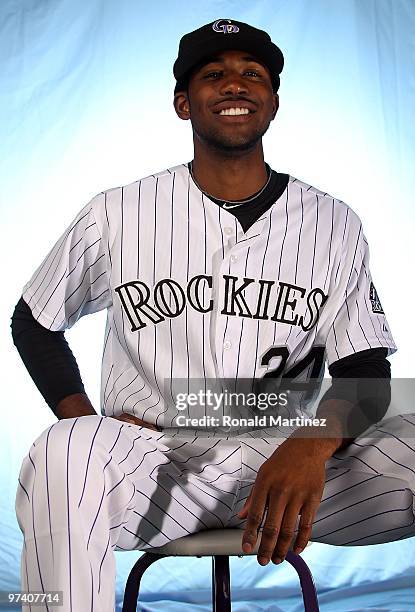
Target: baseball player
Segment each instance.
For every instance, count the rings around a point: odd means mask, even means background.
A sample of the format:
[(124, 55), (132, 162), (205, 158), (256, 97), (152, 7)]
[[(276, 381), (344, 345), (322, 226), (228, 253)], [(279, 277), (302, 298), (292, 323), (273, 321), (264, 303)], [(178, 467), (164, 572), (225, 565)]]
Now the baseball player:
[[(310, 540), (343, 546), (381, 543), (415, 536), (414, 498), (415, 488), (414, 443), (415, 413), (381, 420), (389, 403), (390, 357), (397, 349), (369, 271), (369, 247), (358, 215), (345, 203), (290, 175), (276, 171), (264, 162), (262, 138), (278, 111), (278, 91), (284, 56), (266, 33), (247, 24), (221, 18), (182, 37), (174, 70), (175, 81), (174, 108), (179, 118), (192, 124), (194, 160), (97, 195), (80, 211), (25, 286), (12, 320), (13, 339), (29, 372), (58, 419), (36, 438), (21, 466), (16, 501), (17, 518), (24, 537), (21, 568), (22, 590), (63, 591), (63, 612), (114, 610), (115, 564), (113, 550), (151, 549), (183, 536), (210, 528), (233, 527), (243, 529), (243, 548), (247, 553), (260, 537), (259, 564), (282, 561), (290, 546), (299, 554)], [(327, 391), (317, 410), (329, 425), (330, 436), (320, 436), (319, 426), (253, 427), (235, 435), (219, 427), (180, 429), (171, 417), (179, 380), (188, 390), (206, 381), (243, 380), (322, 379), (325, 362), (333, 379), (376, 379), (379, 392), (375, 404), (382, 414), (355, 436), (348, 435), (341, 418), (354, 403), (339, 391)], [(84, 315), (108, 310), (103, 355), (100, 415), (90, 403), (64, 333)], [(201, 407), (189, 405), (180, 415), (190, 419)]]

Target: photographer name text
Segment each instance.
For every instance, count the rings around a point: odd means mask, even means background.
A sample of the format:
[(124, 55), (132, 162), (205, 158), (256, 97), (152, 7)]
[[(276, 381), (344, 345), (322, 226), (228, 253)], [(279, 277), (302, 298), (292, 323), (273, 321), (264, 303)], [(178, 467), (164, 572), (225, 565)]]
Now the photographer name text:
[(179, 427), (194, 427), (199, 428), (222, 427), (307, 427), (317, 427), (326, 427), (326, 418), (308, 418), (299, 416), (290, 418), (280, 416), (268, 415), (255, 415), (249, 418), (237, 417), (232, 417), (228, 415), (214, 416), (210, 415), (206, 415), (199, 417), (189, 417), (182, 414), (176, 417), (175, 421), (175, 425)]

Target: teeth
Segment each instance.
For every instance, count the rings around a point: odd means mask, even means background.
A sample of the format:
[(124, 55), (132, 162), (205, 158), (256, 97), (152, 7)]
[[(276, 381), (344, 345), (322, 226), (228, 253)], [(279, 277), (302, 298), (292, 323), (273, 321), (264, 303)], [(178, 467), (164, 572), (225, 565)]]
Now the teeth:
[(234, 115), (232, 116), (240, 115), (244, 115), (249, 114), (249, 109), (245, 108), (229, 108), (227, 109), (221, 110), (219, 114), (222, 115)]

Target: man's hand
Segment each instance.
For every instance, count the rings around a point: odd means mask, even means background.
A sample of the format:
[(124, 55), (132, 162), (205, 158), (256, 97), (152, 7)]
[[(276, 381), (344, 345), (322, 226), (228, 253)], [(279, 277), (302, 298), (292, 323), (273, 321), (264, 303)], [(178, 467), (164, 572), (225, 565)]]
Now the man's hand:
[(266, 514), (257, 558), (260, 565), (266, 565), (270, 559), (277, 564), (284, 560), (293, 538), (298, 516), (301, 515), (298, 533), (293, 551), (298, 554), (305, 548), (311, 535), (313, 521), (322, 497), (325, 483), (325, 462), (328, 456), (319, 454), (313, 440), (289, 438), (275, 450), (272, 456), (261, 465), (251, 492), (242, 509), (238, 514), (239, 518), (247, 518), (242, 541), (243, 552), (249, 553), (255, 547), (265, 510)]
[(140, 419), (131, 414), (127, 413), (122, 413), (121, 415), (111, 416), (111, 418), (114, 418), (118, 420), (134, 424), (158, 431), (162, 431), (158, 427), (153, 424)]

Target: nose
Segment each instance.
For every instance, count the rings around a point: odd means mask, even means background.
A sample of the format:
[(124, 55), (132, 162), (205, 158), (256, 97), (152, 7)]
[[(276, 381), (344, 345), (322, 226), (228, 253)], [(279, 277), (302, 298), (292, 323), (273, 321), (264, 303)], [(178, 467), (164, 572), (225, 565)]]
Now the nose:
[(246, 94), (248, 91), (248, 87), (246, 81), (244, 81), (239, 73), (235, 71), (231, 71), (225, 79), (222, 80), (221, 87), (221, 95), (237, 95)]

